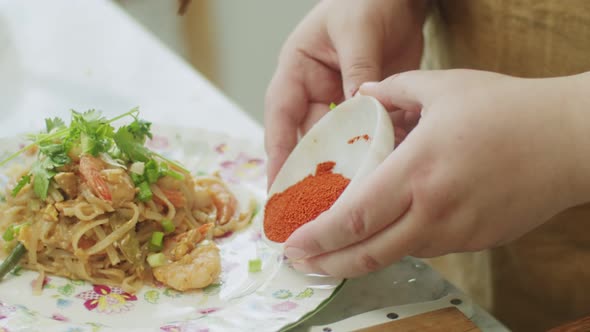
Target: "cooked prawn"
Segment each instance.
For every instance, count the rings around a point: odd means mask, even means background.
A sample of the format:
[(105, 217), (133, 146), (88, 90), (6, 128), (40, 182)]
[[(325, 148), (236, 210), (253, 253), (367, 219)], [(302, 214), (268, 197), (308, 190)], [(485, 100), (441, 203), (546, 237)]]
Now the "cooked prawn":
[(112, 200), (111, 192), (100, 172), (104, 167), (104, 163), (99, 159), (88, 155), (84, 155), (80, 158), (80, 162), (79, 169), (80, 173), (86, 182), (97, 196), (104, 200), (108, 201)]
[[(170, 189), (160, 188), (161, 191), (175, 208), (180, 208), (185, 206), (186, 202), (186, 200), (183, 194), (180, 190), (172, 190)], [(165, 203), (156, 196), (157, 197), (153, 197), (158, 203), (162, 204)]]
[(179, 260), (183, 256), (194, 249), (196, 245), (206, 239), (208, 233), (212, 226), (212, 224), (204, 224), (198, 228), (190, 230), (186, 232), (178, 234), (175, 236), (167, 238), (164, 242), (163, 252), (167, 257), (173, 261)]
[(111, 194), (112, 201), (114, 206), (120, 206), (126, 202), (133, 201), (136, 194), (135, 188), (132, 181), (130, 177), (125, 170), (120, 168), (114, 169), (106, 169), (101, 171), (101, 175), (104, 179), (107, 186), (108, 190)]
[(193, 289), (203, 288), (209, 285), (218, 278), (221, 271), (221, 264), (219, 250), (213, 242), (208, 242), (200, 245), (193, 249), (189, 254), (184, 256), (179, 260), (153, 269), (154, 278), (172, 288), (182, 291)]
[(229, 188), (217, 177), (206, 177), (197, 180), (197, 185), (205, 184), (208, 188), (208, 193), (210, 194), (210, 198), (216, 210), (216, 224), (221, 226), (226, 224), (232, 220), (236, 215), (238, 211), (238, 202), (235, 196), (231, 192)]
[(233, 218), (236, 213), (238, 203), (236, 198), (229, 190), (226, 186), (220, 183), (218, 183), (211, 186), (211, 191), (213, 195), (212, 199), (215, 206), (218, 212), (217, 220), (218, 225), (223, 225), (229, 222)]
[(219, 250), (213, 242), (203, 242), (212, 224), (206, 224), (198, 228), (177, 235), (166, 240), (164, 244), (163, 253), (168, 259), (168, 264), (153, 268), (153, 274), (156, 279), (170, 287), (182, 291), (205, 287), (212, 283), (219, 275), (221, 271), (221, 266)]

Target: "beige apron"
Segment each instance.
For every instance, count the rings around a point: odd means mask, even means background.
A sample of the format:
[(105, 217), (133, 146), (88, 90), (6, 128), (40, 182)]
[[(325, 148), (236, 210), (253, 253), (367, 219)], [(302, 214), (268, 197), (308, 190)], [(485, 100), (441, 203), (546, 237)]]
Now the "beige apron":
[[(524, 77), (539, 77), (560, 76), (590, 71), (590, 0), (539, 0), (442, 0), (436, 2), (425, 27), (426, 44), (423, 68), (469, 68), (493, 71)], [(529, 234), (507, 246), (484, 252), (465, 254), (455, 254), (429, 260), (431, 264), (453, 282), (462, 288), (514, 331), (542, 331), (571, 319), (590, 314), (590, 205), (584, 205), (564, 212)]]

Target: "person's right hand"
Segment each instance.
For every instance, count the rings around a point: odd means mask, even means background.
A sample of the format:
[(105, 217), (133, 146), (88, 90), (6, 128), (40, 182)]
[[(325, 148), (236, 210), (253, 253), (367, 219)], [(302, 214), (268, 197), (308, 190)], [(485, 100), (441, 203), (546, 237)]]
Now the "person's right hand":
[(426, 1), (407, 0), (324, 0), (319, 3), (298, 26), (283, 46), (276, 71), (267, 91), (265, 117), (265, 145), (268, 156), (268, 182), (269, 188), (280, 168), (298, 141), (298, 133), (303, 134), (328, 111), (330, 102), (338, 103), (352, 96), (364, 81), (378, 81), (395, 73), (418, 68), (423, 46), (422, 30), (426, 9)]

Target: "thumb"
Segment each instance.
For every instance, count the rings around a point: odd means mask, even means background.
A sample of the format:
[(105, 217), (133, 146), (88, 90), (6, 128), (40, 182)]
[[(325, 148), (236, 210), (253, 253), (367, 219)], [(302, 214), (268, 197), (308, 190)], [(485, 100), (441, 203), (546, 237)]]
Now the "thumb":
[(358, 92), (364, 95), (372, 96), (379, 100), (384, 107), (389, 110), (401, 109), (407, 111), (414, 111), (418, 112), (425, 108), (438, 96), (445, 91), (442, 90), (450, 84), (449, 77), (446, 71), (440, 70), (435, 71), (415, 70), (393, 75), (380, 82), (367, 82), (361, 85)]
[(377, 38), (369, 34), (361, 35), (357, 32), (349, 39), (338, 48), (340, 67), (342, 76), (343, 90), (346, 99), (352, 97), (358, 90), (361, 84), (365, 82), (382, 80), (382, 47)]

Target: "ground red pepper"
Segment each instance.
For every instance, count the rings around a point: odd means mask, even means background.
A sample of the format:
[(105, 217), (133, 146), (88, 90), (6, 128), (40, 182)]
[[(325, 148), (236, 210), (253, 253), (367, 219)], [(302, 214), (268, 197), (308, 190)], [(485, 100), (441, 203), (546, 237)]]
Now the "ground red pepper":
[(361, 139), (366, 140), (364, 141), (368, 141), (370, 140), (370, 136), (366, 134), (362, 135), (356, 136), (352, 138), (347, 141), (348, 144), (352, 144)]
[(316, 218), (323, 212), (329, 209), (341, 194), (349, 183), (351, 181), (340, 174), (332, 173), (335, 163), (331, 161), (327, 161), (317, 165), (315, 174), (307, 176), (302, 180), (291, 186), (284, 191), (273, 195), (268, 201), (265, 208), (264, 225), (264, 230), (268, 239), (277, 242), (285, 242), (290, 235), (298, 228), (304, 224)]

